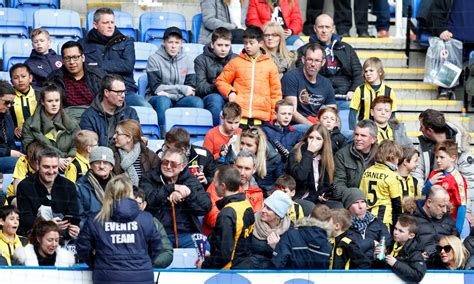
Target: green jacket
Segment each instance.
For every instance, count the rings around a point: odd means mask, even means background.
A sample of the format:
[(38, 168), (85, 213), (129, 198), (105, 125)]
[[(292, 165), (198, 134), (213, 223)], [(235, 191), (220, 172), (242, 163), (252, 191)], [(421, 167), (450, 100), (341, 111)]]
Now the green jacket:
[(156, 228), (160, 234), (161, 236), (162, 244), (162, 248), (160, 252), (155, 258), (153, 261), (153, 268), (165, 268), (167, 267), (172, 263), (173, 259), (173, 248), (165, 229), (158, 219), (154, 218), (153, 219)]
[[(38, 107), (32, 116), (27, 119), (24, 124), (22, 133), (23, 139), (23, 148), (26, 149), (28, 145), (35, 141), (38, 141), (45, 146), (48, 146), (57, 149), (63, 158), (70, 157), (74, 157), (76, 153), (76, 148), (74, 144), (74, 137), (80, 129), (79, 126), (75, 120), (71, 119), (62, 112), (55, 116), (53, 120), (50, 120), (45, 113), (43, 107)], [(61, 131), (57, 136), (55, 141), (49, 139), (44, 136), (52, 130)]]

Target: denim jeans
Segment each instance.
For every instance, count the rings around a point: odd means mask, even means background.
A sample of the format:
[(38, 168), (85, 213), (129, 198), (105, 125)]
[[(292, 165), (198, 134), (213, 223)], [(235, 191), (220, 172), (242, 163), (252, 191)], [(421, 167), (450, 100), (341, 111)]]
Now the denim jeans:
[(372, 8), (373, 14), (377, 17), (375, 25), (377, 30), (378, 31), (382, 29), (388, 31), (390, 27), (390, 8), (387, 0), (373, 0), (372, 3)]
[(204, 108), (210, 111), (212, 115), (213, 119), (213, 123), (215, 127), (216, 126), (220, 124), (220, 114), (226, 102), (222, 95), (215, 93), (211, 93), (203, 98), (204, 106)]
[(165, 96), (154, 96), (149, 100), (149, 104), (150, 103), (157, 113), (158, 118), (158, 122), (160, 126), (165, 126), (165, 111), (170, 108), (175, 107), (185, 107), (204, 108), (204, 104), (201, 98), (194, 96), (189, 96), (183, 97), (177, 101), (173, 101), (169, 98)]
[(350, 108), (349, 109), (350, 103), (351, 102), (344, 99), (336, 99), (336, 105), (339, 111), (344, 110), (349, 110)]
[(16, 163), (18, 159), (17, 157), (0, 157), (0, 172), (7, 174), (9, 174), (13, 173)]
[(125, 97), (125, 101), (127, 106), (137, 106), (152, 107), (151, 104), (146, 101), (145, 98), (140, 96), (135, 93), (131, 92), (127, 92), (126, 96)]

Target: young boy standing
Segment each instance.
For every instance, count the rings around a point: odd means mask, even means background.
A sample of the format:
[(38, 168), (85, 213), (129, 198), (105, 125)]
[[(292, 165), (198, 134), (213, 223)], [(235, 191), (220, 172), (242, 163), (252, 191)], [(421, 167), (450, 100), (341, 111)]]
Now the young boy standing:
[(12, 266), (11, 258), (16, 248), (24, 246), (27, 244), (27, 239), (16, 234), (19, 224), (20, 219), (19, 215), (19, 211), (12, 206), (5, 206), (0, 208), (0, 223), (1, 227), (0, 236), (0, 257), (4, 257), (6, 259), (8, 266)]
[(231, 144), (235, 142), (236, 136), (242, 131), (239, 127), (241, 118), (242, 111), (240, 106), (234, 102), (230, 102), (225, 104), (222, 111), (221, 120), (221, 125), (215, 127), (209, 131), (206, 135), (202, 146), (209, 150), (213, 155), (215, 160), (219, 160), (219, 158), (223, 157), (225, 158), (229, 152), (229, 150), (232, 150)]
[(411, 173), (415, 171), (417, 167), (418, 162), (419, 154), (418, 150), (411, 146), (403, 146), (402, 149), (403, 153), (403, 157), (399, 160), (398, 167), (397, 171), (399, 176), (398, 176), (402, 190), (402, 196), (405, 197), (407, 196), (412, 197), (421, 197), (421, 187), (418, 183), (417, 179), (414, 178)]
[(98, 136), (95, 132), (88, 130), (80, 130), (74, 139), (75, 145), (77, 150), (76, 155), (72, 161), (68, 165), (65, 171), (65, 177), (74, 183), (81, 177), (86, 174), (90, 167), (89, 158), (94, 147), (98, 146)]
[[(393, 242), (388, 245), (387, 247), (385, 256), (383, 260), (374, 262), (375, 267), (379, 266), (383, 267), (384, 265), (379, 264), (384, 263), (392, 269), (394, 273), (404, 281), (409, 282), (420, 282), (423, 278), (426, 272), (426, 265), (423, 257), (421, 251), (417, 248), (418, 244), (416, 240), (417, 226), (417, 222), (414, 217), (406, 215), (402, 215), (398, 219), (393, 232)], [(380, 245), (375, 247), (374, 254), (375, 256), (380, 255), (382, 247)]]
[(194, 61), (194, 67), (196, 75), (196, 95), (202, 98), (204, 103), (204, 107), (212, 113), (213, 121), (215, 126), (219, 124), (219, 115), (225, 103), (224, 98), (220, 95), (215, 83), (216, 79), (220, 74), (225, 65), (233, 58), (237, 56), (237, 55), (233, 53), (231, 48), (232, 34), (229, 30), (223, 27), (219, 27), (213, 31), (211, 38), (211, 42), (206, 45), (203, 50), (203, 54), (196, 57)]
[(51, 44), (50, 36), (48, 31), (44, 29), (34, 29), (31, 33), (31, 39), (33, 47), (34, 48), (31, 53), (29, 58), (24, 63), (30, 67), (33, 78), (32, 84), (34, 88), (38, 90), (40, 89), (50, 73), (62, 67), (62, 60), (61, 56), (57, 54), (54, 50), (50, 48)]
[(302, 133), (296, 130), (293, 126), (289, 125), (292, 120), (294, 107), (291, 103), (285, 100), (279, 100), (275, 106), (275, 121), (265, 122), (262, 128), (266, 135), (267, 139), (274, 147), (279, 153), (281, 157), (282, 163), (286, 162), (290, 152), (297, 143), (298, 143), (302, 136)]
[(280, 78), (277, 67), (263, 49), (264, 39), (263, 31), (258, 27), (254, 26), (250, 26), (243, 32), (244, 48), (238, 57), (231, 60), (224, 68), (222, 72), (216, 80), (216, 85), (221, 95), (231, 102), (235, 102), (241, 106), (242, 110), (242, 116), (241, 125), (262, 125), (264, 121), (269, 121), (273, 118), (276, 102), (282, 98)]
[(378, 129), (378, 133), (377, 137), (379, 143), (387, 139), (395, 141), (398, 145), (405, 145), (412, 146), (412, 141), (408, 138), (404, 124), (399, 122), (392, 118), (392, 113), (393, 101), (390, 97), (384, 96), (379, 96), (374, 99), (371, 106), (370, 113), (373, 119), (376, 124)]

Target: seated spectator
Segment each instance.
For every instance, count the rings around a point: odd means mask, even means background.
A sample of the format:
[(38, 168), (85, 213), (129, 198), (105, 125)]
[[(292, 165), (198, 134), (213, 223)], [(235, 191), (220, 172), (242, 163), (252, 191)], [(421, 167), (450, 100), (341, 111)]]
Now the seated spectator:
[(296, 193), (296, 182), (292, 176), (287, 174), (285, 174), (277, 178), (274, 185), (274, 189), (271, 194), (278, 190), (283, 192), (289, 196), (292, 200), (291, 206), (288, 211), (288, 215), (290, 216), (292, 222), (294, 223), (299, 220), (305, 217), (304, 210), (303, 212), (303, 207), (299, 202), (302, 200), (298, 200), (296, 203), (293, 199)]
[(175, 107), (185, 107), (204, 108), (204, 104), (201, 98), (196, 95), (195, 91), (196, 77), (193, 64), (191, 58), (184, 53), (182, 48), (183, 42), (183, 37), (180, 29), (173, 26), (165, 30), (161, 47), (154, 54), (149, 57), (146, 69), (148, 80), (149, 92), (148, 96), (150, 96), (149, 102), (157, 112), (159, 125), (163, 127), (165, 120), (165, 111), (170, 108)]
[(212, 154), (205, 148), (191, 144), (190, 141), (191, 139), (189, 134), (184, 128), (173, 128), (166, 133), (164, 143), (162, 149), (157, 152), (160, 159), (166, 150), (172, 148), (179, 150), (186, 156), (187, 166), (190, 170), (192, 169), (193, 173), (197, 178), (204, 188), (207, 188), (212, 181), (216, 170), (216, 164)]
[(218, 169), (214, 180), (217, 194), (221, 199), (216, 203), (220, 211), (218, 215), (214, 232), (210, 235), (209, 240), (211, 247), (211, 255), (202, 261), (199, 257), (196, 263), (196, 268), (221, 269), (248, 269), (252, 268), (252, 263), (250, 259), (251, 253), (251, 247), (250, 243), (251, 237), (250, 233), (253, 229), (255, 220), (253, 211), (251, 205), (243, 193), (239, 192), (240, 185), (239, 184), (240, 179), (238, 170), (227, 165)]
[(293, 148), (302, 138), (302, 134), (295, 129), (294, 127), (289, 125), (291, 122), (293, 114), (293, 105), (285, 100), (279, 100), (275, 106), (275, 115), (274, 113), (275, 120), (270, 122), (265, 122), (262, 129), (265, 133), (269, 143), (273, 145), (273, 146), (278, 152), (280, 154), (282, 163), (286, 163), (290, 152)]
[(289, 70), (295, 68), (296, 54), (294, 51), (288, 51), (284, 40), (283, 39), (285, 36), (283, 28), (279, 24), (275, 22), (269, 22), (263, 26), (264, 38), (264, 45), (263, 47), (274, 63), (277, 65), (280, 76), (281, 77)]
[[(157, 230), (160, 234), (161, 239), (162, 243), (162, 247), (157, 255), (153, 261), (153, 268), (166, 268), (172, 263), (173, 259), (173, 249), (172, 245), (162, 224), (155, 218), (153, 218), (153, 221)], [(147, 207), (146, 196), (143, 190), (139, 188), (134, 186), (133, 191), (134, 199), (137, 201), (140, 211), (145, 211), (146, 207)]]
[(0, 172), (5, 173), (13, 173), (14, 168), (18, 158), (24, 155), (16, 149), (15, 141), (14, 124), (11, 116), (9, 112), (9, 108), (14, 104), (15, 92), (14, 88), (6, 81), (0, 81), (0, 128), (2, 131), (3, 135), (0, 135)]
[[(256, 158), (254, 154), (244, 149), (243, 151), (239, 152), (235, 161), (234, 167), (240, 172), (240, 185), (239, 192), (244, 193), (247, 199), (250, 203), (254, 212), (258, 212), (262, 209), (263, 203), (263, 194), (261, 188), (252, 184), (255, 183), (253, 176), (256, 170)], [(202, 222), (203, 234), (210, 235), (214, 229), (219, 211), (216, 203), (221, 199), (217, 194), (215, 186), (215, 183), (211, 183), (207, 190), (211, 198), (212, 208), (204, 217)]]
[(15, 137), (21, 139), (23, 124), (25, 120), (32, 116), (37, 106), (37, 100), (38, 96), (34, 88), (30, 85), (33, 77), (30, 69), (27, 64), (17, 63), (11, 67), (9, 71), (11, 80), (14, 88), (15, 88), (15, 97), (14, 102), (10, 109), (15, 128)]
[(359, 188), (351, 188), (345, 192), (342, 200), (345, 208), (351, 213), (352, 219), (352, 225), (347, 231), (347, 237), (358, 245), (364, 255), (369, 259), (373, 259), (375, 246), (381, 242), (382, 238), (385, 238), (386, 243), (390, 243), (391, 237), (386, 225), (383, 224), (380, 219), (375, 216), (369, 211), (367, 211), (367, 202), (364, 194)]
[(87, 220), (77, 242), (77, 251), (80, 258), (85, 260), (86, 264), (93, 268), (92, 278), (94, 283), (109, 282), (114, 283), (123, 282), (148, 283), (153, 282), (154, 276), (152, 268), (152, 262), (161, 250), (162, 244), (160, 235), (156, 228), (150, 213), (140, 211), (137, 203), (133, 198), (133, 189), (130, 180), (124, 174), (113, 178), (106, 187), (102, 209), (96, 214)]
[(40, 105), (32, 116), (25, 121), (22, 133), (23, 139), (22, 138), (23, 147), (27, 148), (29, 144), (35, 141), (40, 141), (44, 146), (51, 147), (57, 150), (61, 157), (59, 167), (63, 172), (76, 155), (76, 148), (74, 144), (74, 138), (80, 129), (76, 121), (66, 114), (63, 107), (64, 95), (64, 90), (54, 83), (52, 83), (43, 87), (40, 94)]
[(114, 155), (115, 162), (114, 167), (114, 173), (117, 174), (125, 173), (131, 180), (133, 185), (137, 186), (142, 175), (158, 165), (159, 161), (158, 155), (148, 148), (142, 139), (142, 133), (140, 124), (135, 120), (123, 120), (118, 123), (114, 136), (115, 145), (112, 148)]
[(291, 103), (294, 107), (293, 120), (298, 131), (304, 133), (312, 124), (317, 123), (317, 116), (320, 109), (323, 105), (336, 107), (336, 102), (333, 89), (330, 81), (319, 74), (322, 67), (326, 62), (324, 55), (324, 51), (320, 45), (316, 43), (312, 43), (306, 47), (302, 61), (304, 65), (296, 69), (288, 71), (282, 78), (282, 90), (285, 95), (285, 99)]
[(318, 119), (321, 124), (328, 130), (330, 134), (333, 153), (334, 154), (342, 148), (348, 144), (347, 139), (340, 131), (341, 125), (341, 121), (338, 112), (337, 108), (330, 106), (325, 106), (319, 109), (318, 115)]
[(17, 193), (17, 201), (20, 214), (20, 222), (19, 231), (24, 234), (31, 230), (37, 216), (45, 218), (51, 219), (58, 225), (61, 232), (67, 230), (66, 236), (74, 238), (79, 234), (79, 227), (70, 223), (66, 220), (62, 220), (61, 216), (70, 215), (74, 217), (78, 217), (78, 207), (76, 190), (73, 182), (58, 174), (59, 162), (59, 155), (53, 148), (46, 148), (38, 154), (38, 172), (26, 178), (19, 183)]
[(342, 198), (343, 192), (349, 188), (359, 188), (364, 170), (374, 164), (374, 157), (378, 147), (377, 142), (377, 128), (374, 122), (370, 120), (364, 120), (358, 123), (354, 131), (354, 140), (353, 144), (348, 145), (339, 150), (334, 156), (335, 172), (334, 170), (335, 198), (338, 199)]
[(124, 98), (125, 92), (126, 92), (124, 80), (120, 75), (112, 74), (108, 74), (102, 78), (100, 92), (94, 100), (91, 107), (86, 110), (81, 117), (80, 122), (81, 129), (93, 131), (99, 135), (99, 146), (109, 146), (114, 144), (113, 137), (117, 126), (120, 120), (128, 119), (132, 119), (139, 121), (138, 115), (135, 109), (125, 105)]
[(91, 153), (94, 148), (98, 146), (98, 137), (96, 133), (88, 130), (80, 130), (75, 137), (74, 141), (76, 148), (76, 155), (72, 161), (69, 164), (65, 171), (65, 177), (75, 183), (79, 178), (86, 174), (90, 167), (89, 159)]
[(109, 147), (99, 146), (94, 148), (89, 159), (90, 163), (90, 168), (84, 176), (78, 179), (76, 184), (77, 192), (77, 199), (79, 211), (79, 216), (81, 220), (81, 227), (83, 226), (89, 217), (101, 210), (105, 193), (105, 189), (109, 181), (115, 176), (112, 171), (115, 164), (113, 153)]
[(85, 64), (85, 57), (82, 45), (78, 42), (74, 41), (67, 41), (61, 48), (61, 54), (63, 62), (63, 66), (59, 69), (50, 73), (47, 78), (47, 81), (55, 82), (65, 90), (65, 107), (83, 107), (81, 108), (77, 108), (78, 112), (73, 114), (75, 118), (79, 118), (85, 108), (91, 105), (94, 99), (100, 92), (101, 80), (107, 73), (97, 66), (89, 66)]
[(61, 68), (63, 64), (61, 56), (56, 53), (51, 47), (51, 41), (50, 37), (49, 32), (45, 29), (38, 28), (33, 30), (30, 35), (32, 43), (33, 49), (31, 52), (30, 56), (24, 63), (30, 68), (33, 79), (31, 83), (34, 89), (40, 91), (43, 85), (50, 73)]
[(162, 223), (165, 228), (169, 238), (173, 242), (174, 247), (185, 248), (195, 248), (191, 235), (197, 233), (201, 231), (198, 216), (203, 216), (208, 213), (212, 206), (210, 198), (197, 178), (191, 174), (187, 167), (187, 157), (182, 151), (175, 148), (170, 148), (164, 152), (161, 161), (159, 165), (143, 175), (139, 185), (145, 192), (148, 205), (147, 211), (151, 213)]
[(464, 270), (468, 259), (470, 255), (468, 251), (464, 246), (460, 239), (456, 236), (451, 235), (449, 236), (444, 236), (440, 239), (439, 244), (437, 247), (437, 250), (441, 259), (442, 265), (437, 269), (456, 270)]
[(20, 247), (16, 249), (13, 256), (15, 265), (32, 266), (45, 266), (68, 267), (72, 267), (75, 263), (75, 259), (74, 254), (59, 245), (61, 232), (62, 232), (60, 226), (53, 221), (47, 221), (39, 219), (35, 224), (29, 238), (29, 244), (24, 247)]
[(333, 196), (334, 166), (334, 161), (331, 142), (329, 134), (325, 127), (320, 124), (315, 124), (309, 128), (299, 143), (293, 149), (288, 160), (288, 173), (294, 177), (297, 183), (297, 189), (296, 198), (307, 199), (314, 203), (325, 203)]
[(365, 119), (372, 119), (373, 117), (371, 111), (375, 98), (382, 96), (388, 97), (392, 99), (391, 109), (392, 113), (388, 118), (392, 118), (396, 110), (396, 100), (394, 91), (384, 82), (385, 75), (382, 61), (376, 57), (371, 57), (364, 62), (363, 68), (364, 78), (365, 82), (356, 88), (350, 104), (349, 125), (350, 129), (352, 129), (358, 121)]
[(286, 45), (294, 45), (299, 46), (305, 44), (298, 35), (302, 32), (303, 22), (299, 5), (297, 0), (285, 0), (275, 1), (267, 0), (263, 1), (255, 0), (250, 0), (248, 7), (246, 21), (247, 26), (255, 25), (263, 29), (264, 25), (270, 22), (277, 23), (283, 30), (284, 35), (281, 39), (286, 41)]
[(276, 102), (282, 98), (282, 94), (281, 85), (277, 68), (263, 49), (264, 39), (263, 31), (259, 27), (251, 26), (244, 31), (244, 45), (246, 46), (242, 51), (239, 56), (231, 60), (224, 68), (222, 72), (217, 78), (215, 83), (221, 95), (231, 102), (235, 102), (241, 106), (242, 110), (242, 125), (260, 125), (265, 121), (272, 120)]
[(12, 255), (16, 248), (22, 247), (26, 245), (28, 241), (24, 237), (17, 235), (17, 231), (19, 223), (19, 211), (15, 207), (11, 206), (0, 206), (0, 224), (1, 228), (0, 235), (0, 257), (4, 257), (6, 261), (6, 265), (11, 266), (12, 264), (11, 259)]
[(135, 55), (134, 40), (122, 34), (115, 26), (115, 16), (113, 11), (109, 8), (100, 8), (94, 12), (93, 23), (93, 28), (88, 32), (86, 36), (79, 41), (84, 50), (85, 60), (86, 65), (91, 66), (97, 66), (104, 70), (108, 74), (120, 74), (124, 79), (126, 87), (126, 94), (125, 99), (128, 106), (150, 106), (143, 97), (136, 95), (138, 89), (135, 83), (133, 75), (135, 62)]
[(357, 269), (367, 269), (371, 268), (371, 261), (360, 248), (358, 244), (348, 237), (348, 230), (352, 225), (351, 215), (348, 210), (340, 208), (338, 209), (333, 209), (331, 213), (333, 227), (332, 236), (335, 240), (331, 242), (332, 247), (331, 260), (329, 269), (333, 270), (340, 269), (348, 270)]
[(252, 234), (250, 246), (252, 253), (251, 259), (253, 269), (273, 269), (272, 256), (281, 236), (289, 229), (292, 222), (291, 217), (287, 214), (291, 207), (292, 203), (290, 197), (281, 191), (275, 191), (272, 195), (265, 199), (263, 207), (261, 211), (255, 213), (255, 226)]
[(264, 192), (264, 196), (266, 196), (268, 191), (272, 190), (275, 180), (284, 173), (284, 166), (281, 162), (281, 157), (271, 144), (267, 142), (266, 135), (260, 127), (247, 127), (242, 132), (237, 140), (237, 149), (241, 150), (247, 150), (255, 155), (257, 160), (256, 165), (256, 171), (254, 175), (256, 181), (258, 185)]
[[(381, 245), (377, 245), (374, 252), (374, 256), (377, 256), (376, 266), (386, 267), (390, 267), (395, 274), (402, 280), (408, 282), (421, 282), (426, 272), (426, 265), (418, 245), (418, 239), (416, 238), (417, 230), (416, 218), (406, 215), (401, 215), (398, 219), (393, 232), (393, 242), (387, 242), (387, 247), (381, 247)], [(462, 247), (462, 243), (459, 240), (459, 243)], [(382, 252), (382, 248), (387, 251)], [(381, 259), (378, 257), (384, 257)]]
[(400, 145), (412, 146), (413, 144), (411, 140), (407, 135), (405, 127), (403, 123), (399, 122), (395, 119), (391, 119), (392, 115), (392, 108), (393, 102), (391, 98), (386, 96), (379, 96), (374, 99), (371, 105), (371, 116), (376, 124), (378, 129), (378, 138), (377, 142), (380, 143), (384, 140), (388, 139), (393, 141)]
[(26, 150), (26, 155), (19, 158), (15, 166), (12, 177), (13, 179), (12, 183), (8, 186), (7, 191), (7, 198), (8, 204), (12, 205), (17, 207), (16, 196), (17, 188), (19, 183), (24, 179), (37, 172), (38, 168), (38, 155), (45, 147), (39, 141), (35, 141), (30, 144)]
[(403, 198), (407, 196), (414, 197), (421, 197), (422, 192), (421, 187), (417, 180), (411, 175), (416, 169), (419, 157), (419, 153), (416, 149), (411, 146), (403, 146), (402, 149), (403, 153), (403, 157), (399, 160), (397, 172), (399, 181), (402, 188), (402, 194)]
[(215, 127), (207, 132), (203, 143), (203, 147), (209, 150), (213, 154), (214, 158), (220, 165), (228, 162), (226, 158), (227, 156), (233, 154), (232, 144), (235, 144), (238, 134), (240, 134), (241, 130), (239, 126), (241, 119), (241, 113), (242, 111), (240, 106), (234, 102), (230, 102), (225, 104), (222, 110), (221, 121), (221, 125)]
[(225, 103), (224, 98), (219, 93), (215, 83), (216, 79), (220, 74), (225, 65), (233, 58), (237, 56), (232, 51), (231, 45), (232, 35), (230, 31), (225, 28), (221, 27), (213, 31), (212, 36), (212, 41), (205, 46), (201, 55), (197, 56), (194, 60), (194, 68), (196, 75), (196, 95), (202, 98), (204, 103), (204, 107), (212, 113), (214, 125), (219, 125), (219, 117)]
[(221, 27), (228, 29), (232, 34), (232, 43), (241, 44), (242, 42), (242, 36), (244, 29), (242, 18), (244, 2), (243, 0), (203, 0), (200, 4), (203, 19), (199, 35), (198, 43), (203, 44), (207, 44), (213, 40), (211, 39), (213, 31)]

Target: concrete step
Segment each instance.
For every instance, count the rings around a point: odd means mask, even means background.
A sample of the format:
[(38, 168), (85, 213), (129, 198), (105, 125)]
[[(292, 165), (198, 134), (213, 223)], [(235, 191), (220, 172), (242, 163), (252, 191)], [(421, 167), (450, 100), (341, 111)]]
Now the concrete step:
[(384, 68), (385, 74), (385, 78), (388, 80), (416, 80), (418, 81), (423, 80), (425, 69), (423, 68), (393, 68), (387, 67), (389, 68)]
[(384, 68), (404, 68), (408, 67), (419, 68), (423, 68), (425, 64), (425, 54), (418, 52), (411, 52), (410, 57), (409, 66), (407, 66), (408, 58), (403, 51), (394, 51), (388, 50), (384, 51), (362, 50), (356, 50), (362, 65), (365, 61), (365, 60), (371, 57), (377, 57), (381, 59), (383, 63)]
[[(405, 39), (397, 39), (392, 37), (388, 38), (368, 38), (348, 37), (344, 37), (342, 41), (351, 45), (355, 49), (362, 49), (385, 50), (396, 50), (405, 51)], [(417, 50), (419, 51), (427, 49), (411, 41), (410, 46), (410, 50), (413, 51)], [(309, 36), (300, 36), (305, 42), (309, 42)]]
[(423, 100), (417, 99), (398, 99), (397, 102), (397, 110), (402, 111), (407, 111), (411, 112), (420, 111), (420, 112), (430, 108), (443, 112), (460, 113), (463, 107), (463, 102), (455, 100)]
[(387, 85), (394, 89), (397, 99), (424, 100), (435, 100), (437, 96), (438, 92), (438, 87), (428, 84), (426, 84), (420, 81), (410, 81), (390, 80), (386, 80)]

